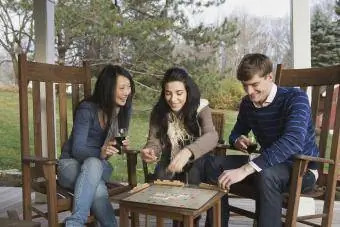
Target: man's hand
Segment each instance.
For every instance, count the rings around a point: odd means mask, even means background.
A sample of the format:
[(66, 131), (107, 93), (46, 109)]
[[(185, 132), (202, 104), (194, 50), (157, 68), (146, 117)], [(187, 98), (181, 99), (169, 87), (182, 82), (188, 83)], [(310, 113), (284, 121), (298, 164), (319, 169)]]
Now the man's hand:
[(174, 173), (178, 172), (182, 172), (183, 167), (184, 167), (189, 160), (192, 155), (192, 153), (189, 149), (185, 148), (178, 153), (170, 163), (167, 169), (171, 172)]
[(119, 151), (116, 147), (113, 147), (117, 144), (116, 143), (115, 141), (109, 141), (107, 144), (103, 145), (101, 149), (101, 153), (100, 155), (101, 159), (106, 159), (120, 152)]
[(237, 183), (241, 181), (246, 177), (251, 174), (255, 172), (255, 169), (249, 164), (247, 164), (239, 168), (230, 170), (226, 170), (219, 176), (218, 181), (219, 186), (223, 189), (229, 189), (231, 185)]
[(141, 157), (145, 162), (149, 163), (156, 162), (158, 159), (156, 155), (154, 150), (151, 148), (145, 148), (141, 150)]
[(250, 139), (243, 135), (242, 135), (238, 137), (235, 142), (234, 145), (235, 148), (245, 153), (249, 153), (247, 151), (248, 146), (252, 143)]

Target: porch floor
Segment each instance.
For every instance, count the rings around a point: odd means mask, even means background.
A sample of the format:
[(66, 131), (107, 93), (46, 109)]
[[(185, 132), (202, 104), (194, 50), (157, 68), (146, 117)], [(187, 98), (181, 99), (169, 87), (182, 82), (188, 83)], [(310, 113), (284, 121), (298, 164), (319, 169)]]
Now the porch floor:
[[(16, 210), (19, 214), (22, 219), (22, 189), (19, 187), (0, 187), (0, 217), (7, 217), (6, 210)], [(232, 227), (243, 227), (252, 226), (252, 220), (244, 217), (232, 215), (230, 219), (229, 226)], [(238, 206), (249, 209), (254, 209), (254, 202), (250, 200), (246, 199), (239, 199), (234, 198), (230, 199), (230, 204), (238, 204)], [(334, 205), (334, 215), (333, 222), (332, 226), (336, 226), (340, 227), (340, 209), (340, 201), (336, 201)], [(316, 199), (315, 203), (316, 207), (316, 211), (319, 212), (322, 208), (323, 202)], [(149, 216), (149, 222), (151, 227), (156, 226), (156, 220), (154, 216)], [(33, 220), (41, 223), (43, 227), (47, 227), (47, 221), (41, 218)], [(140, 219), (141, 227), (145, 225), (145, 215), (140, 215)], [(70, 214), (69, 212), (64, 212), (58, 217), (62, 220)], [(165, 227), (171, 227), (171, 220), (165, 220)], [(204, 227), (205, 215), (203, 215), (200, 222), (200, 226)], [(298, 224), (299, 227), (306, 226), (302, 224)], [(113, 206), (118, 206), (117, 204), (113, 204)], [(41, 206), (46, 206), (44, 205), (38, 205)], [(119, 221), (119, 218), (116, 219)]]

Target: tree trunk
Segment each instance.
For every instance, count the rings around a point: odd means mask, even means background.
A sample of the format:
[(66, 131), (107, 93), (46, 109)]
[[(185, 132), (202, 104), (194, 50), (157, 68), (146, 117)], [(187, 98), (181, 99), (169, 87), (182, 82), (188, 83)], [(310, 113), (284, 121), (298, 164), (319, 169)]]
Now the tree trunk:
[(18, 85), (18, 75), (19, 77), (18, 72), (19, 74), (18, 66), (18, 62), (17, 55), (13, 53), (10, 53), (11, 58), (12, 62), (14, 75), (12, 76), (15, 78), (13, 78), (15, 82), (16, 85)]

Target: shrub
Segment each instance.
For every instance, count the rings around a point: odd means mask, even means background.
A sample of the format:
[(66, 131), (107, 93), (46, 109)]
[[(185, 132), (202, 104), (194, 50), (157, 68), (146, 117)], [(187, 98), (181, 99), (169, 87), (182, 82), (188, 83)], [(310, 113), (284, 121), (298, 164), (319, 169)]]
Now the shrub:
[(225, 109), (238, 110), (239, 104), (241, 100), (241, 99), (244, 95), (244, 92), (241, 83), (236, 79), (232, 77), (228, 77), (221, 80), (211, 80), (210, 83), (212, 82), (216, 84), (210, 86), (206, 82), (205, 87), (211, 87), (205, 89), (204, 96), (205, 97), (209, 100), (211, 108), (218, 109)]

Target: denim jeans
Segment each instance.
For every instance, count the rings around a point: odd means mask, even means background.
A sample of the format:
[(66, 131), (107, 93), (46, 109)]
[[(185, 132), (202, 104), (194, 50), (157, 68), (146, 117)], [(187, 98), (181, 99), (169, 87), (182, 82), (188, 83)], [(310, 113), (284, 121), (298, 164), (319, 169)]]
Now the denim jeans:
[(88, 216), (91, 211), (99, 222), (101, 227), (114, 227), (118, 226), (114, 213), (114, 210), (109, 200), (107, 188), (105, 182), (110, 178), (112, 171), (111, 165), (105, 160), (101, 160), (97, 158), (91, 157), (84, 160), (84, 161), (81, 165), (76, 159), (60, 159), (58, 162), (58, 181), (60, 185), (66, 188), (74, 190), (74, 198), (72, 215), (64, 220), (67, 227), (73, 227), (84, 226)]
[[(289, 186), (292, 167), (285, 163), (281, 163), (250, 175), (245, 178), (241, 183), (253, 188), (256, 195), (256, 213), (258, 226), (265, 227), (282, 227), (281, 218), (282, 206), (283, 198), (282, 193), (289, 191)], [(217, 184), (218, 177), (224, 170), (231, 169), (235, 169), (240, 167), (248, 162), (248, 156), (242, 155), (232, 155), (225, 157), (216, 157), (208, 162), (206, 164), (206, 174), (208, 183), (213, 184)], [(227, 195), (221, 198), (221, 219), (222, 227), (227, 227), (229, 219), (229, 209), (228, 198)], [(316, 181), (314, 174), (310, 171), (307, 171), (303, 177), (302, 186), (302, 192), (307, 192), (313, 189)], [(212, 213), (208, 211), (206, 226), (212, 226)], [(232, 191), (233, 186), (232, 184), (231, 189)]]

